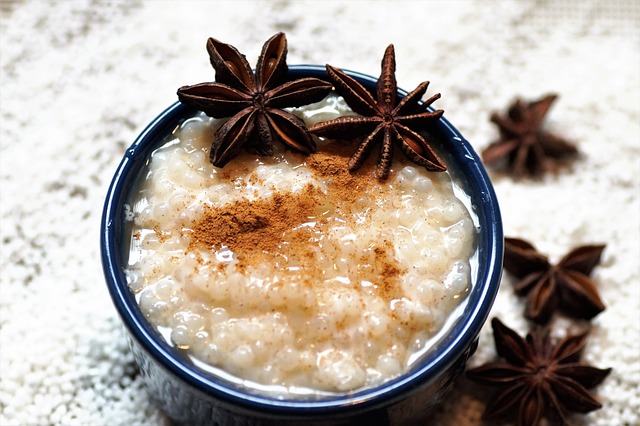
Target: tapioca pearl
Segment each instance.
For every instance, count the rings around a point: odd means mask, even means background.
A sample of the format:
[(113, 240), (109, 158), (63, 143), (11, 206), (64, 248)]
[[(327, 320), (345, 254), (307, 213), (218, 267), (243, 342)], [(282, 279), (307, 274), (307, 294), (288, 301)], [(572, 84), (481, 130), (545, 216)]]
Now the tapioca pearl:
[[(183, 252), (187, 248), (190, 238), (186, 235), (172, 235), (162, 243), (164, 249), (168, 252)], [(178, 253), (172, 253), (175, 257)]]
[(258, 179), (262, 180), (267, 178), (270, 174), (270, 168), (264, 165), (259, 165), (253, 170), (253, 174), (255, 174)]
[[(400, 322), (402, 325), (406, 326), (414, 324), (423, 324), (428, 323), (431, 317), (431, 312), (427, 307), (419, 303), (405, 299), (402, 299), (393, 304), (393, 312), (395, 316)], [(404, 331), (406, 329), (402, 327)]]
[(450, 223), (454, 223), (458, 221), (465, 216), (465, 211), (464, 207), (461, 202), (456, 199), (451, 198), (447, 198), (444, 203), (442, 210), (442, 217), (445, 222)]
[(375, 365), (377, 370), (381, 372), (383, 376), (388, 377), (393, 377), (398, 375), (402, 373), (403, 368), (399, 360), (386, 354), (384, 354), (379, 356)]
[(353, 290), (341, 288), (335, 288), (333, 289), (325, 290), (319, 298), (321, 304), (325, 305), (327, 314), (337, 322), (347, 318), (358, 316), (361, 313), (362, 305), (359, 294)]
[(140, 243), (140, 247), (144, 250), (154, 250), (158, 249), (160, 243), (160, 239), (158, 235), (154, 232), (150, 232), (145, 235), (142, 239)]
[(208, 364), (215, 367), (220, 365), (227, 355), (224, 352), (216, 343), (210, 341), (194, 354)]
[(154, 161), (150, 162), (148, 171), (144, 179), (148, 182), (153, 182), (154, 180), (163, 179), (167, 177), (168, 168), (167, 164), (163, 161), (156, 161), (156, 158), (154, 156)]
[(233, 195), (233, 187), (226, 183), (216, 183), (218, 184), (213, 184), (209, 186), (206, 190), (208, 198), (212, 201), (216, 200), (223, 196), (228, 195)]
[(151, 287), (153, 290), (156, 296), (159, 300), (163, 300), (168, 301), (169, 298), (176, 294), (177, 287), (172, 279), (166, 277), (159, 280)]
[(411, 166), (405, 166), (399, 171), (398, 175), (404, 176), (410, 180), (412, 180), (418, 177), (419, 173), (417, 169), (415, 167)]
[(204, 123), (200, 118), (195, 117), (187, 120), (183, 122), (179, 130), (180, 137), (182, 142), (186, 139), (195, 139), (200, 138), (205, 128)]
[(393, 231), (386, 232), (372, 227), (364, 227), (356, 230), (354, 242), (354, 246), (346, 247), (342, 250), (345, 256), (350, 256), (355, 267), (358, 262), (358, 258), (362, 256), (363, 254), (372, 257), (376, 248), (384, 248), (385, 242), (393, 238)]
[(397, 218), (400, 225), (405, 227), (410, 228), (414, 225), (416, 221), (420, 218), (421, 214), (420, 210), (412, 206), (403, 206), (397, 213)]
[(171, 195), (173, 194), (176, 189), (176, 185), (173, 180), (169, 178), (159, 179), (154, 180), (152, 185), (151, 190), (155, 196), (159, 200), (168, 200)]
[(373, 338), (385, 336), (388, 332), (389, 334), (391, 324), (391, 320), (388, 316), (375, 312), (368, 312), (363, 315), (364, 321), (367, 327), (367, 331)]
[[(422, 203), (427, 209), (436, 208), (440, 207), (442, 203), (442, 198), (439, 194), (435, 193), (429, 193), (426, 195), (427, 196), (422, 198)], [(426, 211), (429, 212), (429, 210)]]
[(239, 318), (234, 320), (234, 322), (228, 324), (231, 333), (233, 333), (238, 341), (249, 341), (256, 337), (260, 332), (260, 325), (256, 323), (250, 319), (244, 318)]
[(156, 204), (155, 204), (152, 209), (152, 215), (157, 218), (162, 218), (169, 217), (171, 208), (168, 202), (160, 202)]
[(265, 183), (270, 184), (276, 184), (285, 180), (287, 180), (287, 175), (288, 175), (287, 171), (284, 167), (280, 166), (270, 166), (270, 172), (268, 176), (265, 180)]
[(216, 307), (211, 309), (208, 317), (209, 324), (213, 326), (214, 325), (221, 324), (227, 321), (231, 317), (226, 309), (220, 307)]
[(421, 234), (417, 235), (417, 231), (414, 235), (419, 242), (420, 247), (441, 247), (444, 243), (445, 239), (443, 233), (437, 230), (430, 228), (426, 228), (422, 230)]
[(182, 349), (188, 349), (191, 345), (193, 341), (193, 334), (184, 325), (179, 325), (171, 329), (171, 333), (170, 338), (174, 345)]
[(276, 323), (270, 328), (272, 332), (269, 339), (275, 347), (280, 346), (280, 347), (292, 344), (296, 339), (296, 333), (294, 329), (285, 323)]
[(277, 364), (278, 369), (286, 373), (295, 371), (298, 367), (298, 361), (300, 358), (300, 352), (290, 347), (285, 347), (277, 351), (274, 356), (274, 359)]
[(265, 287), (264, 296), (268, 301), (274, 308), (279, 308), (287, 306), (289, 303), (289, 293), (285, 290), (288, 285), (289, 284), (282, 282), (271, 283), (268, 287)]
[(164, 258), (160, 255), (154, 252), (153, 252), (147, 256), (142, 257), (134, 266), (144, 274), (146, 285), (151, 285), (165, 276), (165, 266), (166, 266)]
[(188, 158), (190, 153), (197, 149), (197, 148), (199, 144), (199, 140), (197, 139), (193, 139), (187, 136), (187, 137), (181, 135), (180, 140), (180, 145), (185, 153), (187, 154), (185, 158)]
[(130, 270), (127, 270), (126, 273), (128, 284), (130, 288), (135, 294), (144, 288), (146, 284), (144, 277), (141, 271), (134, 269)]
[(350, 208), (353, 214), (364, 213), (368, 209), (370, 209), (373, 203), (373, 199), (367, 195), (362, 195), (355, 200), (351, 206), (339, 206), (343, 208), (347, 207)]
[(323, 388), (341, 391), (348, 391), (363, 386), (366, 382), (366, 372), (350, 354), (346, 352), (337, 350), (329, 350), (320, 354), (318, 361), (318, 370), (314, 378), (316, 382)]
[(385, 355), (393, 359), (397, 359), (400, 363), (404, 363), (407, 355), (407, 349), (405, 345), (399, 342), (401, 338), (396, 338), (395, 343), (391, 344), (383, 355)]
[(190, 169), (187, 163), (181, 159), (177, 158), (177, 156), (175, 156), (169, 161), (167, 177), (175, 182), (182, 182), (184, 177), (185, 173), (190, 170)]
[(194, 199), (193, 195), (187, 190), (183, 189), (178, 189), (173, 193), (169, 199), (169, 207), (174, 209), (181, 210), (185, 209)]
[(190, 344), (190, 348), (193, 354), (198, 358), (202, 359), (207, 347), (210, 342), (209, 333), (204, 330), (199, 330), (193, 334)]
[(448, 257), (441, 248), (433, 247), (427, 247), (419, 250), (419, 263), (421, 263), (428, 267), (435, 274), (442, 274), (446, 269), (448, 261)]
[(434, 190), (434, 186), (432, 181), (429, 177), (423, 176), (419, 176), (413, 181), (413, 186), (416, 192), (421, 193), (429, 193)]
[(444, 295), (444, 291), (445, 289), (442, 283), (440, 283), (433, 279), (425, 279), (417, 282), (414, 288), (415, 292), (412, 294), (418, 302), (428, 306), (432, 305), (436, 305), (441, 300)]
[(277, 383), (281, 381), (280, 376), (280, 372), (272, 363), (266, 363), (262, 364), (257, 357), (256, 366), (251, 373), (252, 380), (258, 383), (266, 383), (270, 384)]
[(216, 285), (218, 274), (207, 266), (199, 267), (197, 259), (186, 259), (183, 263), (182, 267), (177, 270), (175, 275), (176, 279), (184, 282), (185, 292), (191, 297), (200, 299), (208, 303), (214, 299), (210, 297), (212, 287)]
[(470, 283), (470, 264), (466, 261), (459, 260), (455, 262), (445, 280), (445, 284), (452, 294), (456, 295), (466, 291)]
[(444, 247), (451, 257), (460, 257), (466, 247), (466, 236), (464, 233), (464, 224), (460, 222), (455, 224), (448, 227), (445, 231)]
[(403, 262), (410, 265), (418, 263), (419, 264), (422, 260), (422, 256), (419, 250), (413, 242), (411, 238), (398, 238), (395, 243), (395, 250), (397, 258)]
[(193, 312), (191, 310), (185, 309), (177, 312), (172, 316), (170, 324), (171, 327), (175, 327), (182, 326), (193, 335), (197, 332), (203, 330), (205, 326), (205, 320), (203, 316)]
[(185, 303), (185, 298), (186, 294), (182, 288), (179, 288), (175, 293), (175, 294), (170, 297), (167, 302), (169, 306), (172, 310), (172, 312), (175, 312), (181, 309), (183, 309), (183, 307)]
[(242, 372), (251, 369), (255, 361), (254, 353), (252, 347), (248, 344), (242, 344), (238, 345), (229, 352), (227, 359), (229, 363), (229, 369), (233, 372)]
[(445, 234), (444, 247), (452, 258), (467, 257), (472, 247), (468, 236), (474, 232), (472, 221), (463, 219), (445, 229)]
[(432, 173), (431, 175), (434, 185), (438, 187), (438, 191), (444, 193), (449, 193), (453, 191), (453, 185), (451, 176), (447, 173)]
[(142, 308), (143, 314), (147, 317), (149, 321), (160, 326), (167, 326), (167, 319), (170, 317), (172, 310), (168, 302), (157, 300), (152, 304)]
[(302, 283), (294, 281), (286, 284), (283, 289), (283, 297), (292, 305), (289, 307), (300, 308), (304, 308), (314, 306), (316, 303), (316, 297), (315, 291)]
[(183, 187), (192, 190), (198, 190), (202, 189), (205, 185), (205, 178), (201, 173), (196, 170), (189, 170), (185, 172), (182, 183)]
[(228, 325), (228, 321), (223, 323), (215, 324), (208, 330), (211, 340), (211, 342), (216, 344), (220, 349), (227, 352), (237, 345), (237, 338)]
[(352, 264), (352, 260), (343, 253), (338, 258), (333, 259), (333, 263), (332, 267), (336, 275), (341, 276), (346, 276), (349, 274), (350, 268)]
[(139, 304), (143, 313), (145, 313), (152, 308), (155, 303), (159, 300), (155, 293), (153, 287), (146, 287), (140, 294), (139, 300)]
[[(256, 338), (251, 341), (251, 346), (254, 354), (254, 358), (256, 365), (264, 365), (268, 366), (273, 363), (270, 362), (272, 355), (273, 350), (272, 345), (274, 344), (270, 341), (270, 337), (268, 334), (262, 333), (262, 335)], [(269, 370), (270, 370), (274, 367), (271, 366)]]
[(151, 321), (161, 326), (166, 326), (172, 312), (172, 309), (168, 302), (168, 299), (164, 299), (158, 296), (154, 288), (151, 287), (144, 290), (141, 294), (139, 304), (144, 315)]
[(331, 338), (334, 331), (333, 326), (333, 319), (327, 315), (323, 313), (319, 313), (311, 317), (309, 320), (305, 321), (304, 327), (309, 333), (309, 335), (313, 335), (315, 339), (313, 340), (322, 341)]

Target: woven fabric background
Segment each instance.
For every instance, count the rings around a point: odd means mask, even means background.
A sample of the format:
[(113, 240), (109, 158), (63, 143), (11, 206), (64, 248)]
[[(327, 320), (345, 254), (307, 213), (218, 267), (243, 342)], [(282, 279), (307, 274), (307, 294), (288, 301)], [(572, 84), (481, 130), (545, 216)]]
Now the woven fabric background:
[[(544, 1), (540, 0), (366, 1), (191, 1), (15, 1), (0, 0), (0, 425), (165, 425), (169, 422), (150, 401), (127, 348), (120, 324), (104, 284), (99, 255), (99, 223), (106, 190), (125, 149), (155, 116), (176, 100), (175, 91), (179, 86), (214, 80), (204, 45), (209, 35), (234, 45), (254, 64), (264, 40), (277, 31), (286, 31), (289, 42), (289, 63), (330, 64), (378, 76), (382, 53), (389, 43), (396, 45), (398, 86), (410, 90), (423, 80), (431, 80), (429, 93), (442, 92), (436, 104), (479, 152), (498, 136), (488, 119), (491, 111), (502, 111), (517, 95), (532, 100), (552, 91), (560, 96), (546, 120), (548, 128), (577, 143), (581, 155), (570, 167), (540, 180), (515, 181), (499, 172), (490, 172), (502, 207), (506, 235), (528, 239), (555, 262), (573, 246), (599, 242), (608, 244), (600, 266), (593, 273), (608, 309), (592, 321), (591, 338), (583, 356), (590, 364), (615, 370), (596, 391), (604, 408), (585, 416), (573, 416), (572, 425), (640, 425), (640, 104), (640, 4), (634, 0)], [(480, 390), (462, 377), (430, 424), (443, 426), (478, 425), (485, 400)], [(491, 314), (522, 333), (528, 326), (522, 318), (523, 301), (513, 294), (511, 277), (507, 273)], [(478, 352), (470, 364), (475, 366), (495, 357), (490, 327), (484, 327)], [(553, 324), (557, 337), (589, 325), (560, 317)]]

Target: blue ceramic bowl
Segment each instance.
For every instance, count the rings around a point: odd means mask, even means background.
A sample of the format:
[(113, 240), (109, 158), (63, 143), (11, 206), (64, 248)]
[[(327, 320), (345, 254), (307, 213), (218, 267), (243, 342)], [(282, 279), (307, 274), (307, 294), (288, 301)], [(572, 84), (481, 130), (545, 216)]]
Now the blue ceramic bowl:
[[(123, 268), (126, 264), (124, 245), (128, 238), (124, 229), (125, 203), (137, 177), (146, 164), (149, 155), (165, 135), (195, 111), (176, 102), (156, 118), (142, 133), (127, 151), (115, 174), (106, 198), (101, 228), (101, 250), (104, 273), (111, 296), (125, 327), (132, 351), (152, 397), (169, 417), (179, 423), (226, 425), (356, 425), (421, 424), (430, 409), (440, 402), (455, 377), (464, 370), (467, 360), (477, 346), (478, 334), (488, 315), (498, 289), (502, 269), (503, 237), (499, 209), (495, 194), (481, 162), (469, 144), (445, 118), (440, 119), (432, 133), (442, 142), (441, 152), (451, 171), (470, 197), (470, 205), (477, 217), (479, 229), (477, 263), (475, 280), (463, 313), (446, 336), (420, 361), (404, 374), (379, 386), (348, 394), (315, 401), (273, 399), (248, 393), (219, 378), (206, 374), (184, 360), (145, 319), (128, 285)], [(288, 78), (314, 77), (326, 79), (324, 66), (289, 66)], [(346, 71), (373, 93), (377, 79), (359, 73)]]

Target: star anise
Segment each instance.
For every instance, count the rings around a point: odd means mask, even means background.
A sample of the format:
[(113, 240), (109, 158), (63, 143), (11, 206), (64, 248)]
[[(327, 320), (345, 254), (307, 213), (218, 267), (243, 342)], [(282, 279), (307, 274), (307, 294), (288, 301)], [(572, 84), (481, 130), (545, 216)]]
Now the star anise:
[(528, 299), (525, 314), (529, 318), (536, 322), (541, 323), (547, 322), (554, 310), (560, 309), (569, 315), (578, 318), (591, 319), (605, 309), (594, 283), (589, 277), (593, 269), (599, 262), (605, 245), (586, 245), (575, 248), (563, 257), (557, 265), (551, 265), (546, 256), (538, 252), (532, 244), (524, 240), (515, 238), (505, 238), (505, 251), (504, 268), (521, 280), (515, 284), (516, 291), (522, 295), (528, 295)]
[(288, 68), (286, 63), (287, 41), (284, 33), (277, 33), (266, 42), (258, 59), (255, 75), (245, 57), (234, 47), (212, 38), (208, 39), (207, 48), (212, 66), (215, 70), (215, 82), (181, 87), (178, 91), (178, 97), (181, 102), (204, 112), (211, 117), (220, 118), (231, 117), (216, 132), (210, 153), (210, 160), (216, 167), (222, 167), (244, 148), (262, 155), (270, 155), (273, 150), (272, 140), (276, 139), (293, 149), (306, 153), (314, 152), (316, 147), (302, 120), (281, 108), (301, 106), (322, 100), (331, 90), (331, 84), (316, 78), (306, 78), (285, 82), (284, 78)]
[(518, 99), (509, 107), (506, 117), (493, 112), (490, 119), (499, 127), (500, 139), (490, 144), (482, 153), (483, 161), (487, 164), (497, 163), (501, 160), (506, 159), (508, 167), (515, 177), (530, 176), (537, 176), (548, 170), (559, 160), (578, 153), (576, 147), (567, 141), (555, 135), (542, 130), (542, 123), (552, 104), (557, 99), (557, 95), (550, 94), (537, 101), (528, 102)]
[(446, 170), (446, 166), (429, 146), (424, 137), (413, 129), (439, 119), (443, 113), (442, 109), (430, 113), (426, 110), (441, 94), (436, 94), (422, 104), (417, 103), (427, 90), (429, 82), (423, 82), (414, 90), (398, 102), (397, 85), (395, 77), (395, 54), (393, 45), (388, 45), (381, 63), (381, 74), (377, 82), (377, 100), (358, 82), (337, 68), (326, 65), (327, 73), (336, 90), (359, 116), (342, 117), (312, 125), (308, 130), (313, 134), (334, 139), (349, 139), (365, 134), (369, 134), (361, 143), (348, 163), (349, 170), (353, 171), (360, 167), (376, 144), (381, 143), (380, 154), (375, 174), (378, 179), (383, 180), (387, 178), (390, 171), (393, 154), (393, 144), (397, 143), (410, 160), (430, 171), (442, 172)]
[(587, 340), (587, 333), (576, 335), (569, 335), (557, 342), (552, 343), (548, 333), (537, 327), (528, 334), (525, 339), (499, 321), (494, 317), (492, 324), (496, 349), (499, 356), (505, 360), (492, 362), (466, 372), (468, 378), (484, 385), (500, 388), (485, 408), (483, 419), (490, 420), (515, 417), (517, 426), (536, 426), (544, 416), (554, 424), (566, 424), (569, 412), (578, 412), (585, 413), (601, 408), (601, 404), (587, 390), (601, 383), (611, 370), (595, 368), (580, 362), (581, 354)]

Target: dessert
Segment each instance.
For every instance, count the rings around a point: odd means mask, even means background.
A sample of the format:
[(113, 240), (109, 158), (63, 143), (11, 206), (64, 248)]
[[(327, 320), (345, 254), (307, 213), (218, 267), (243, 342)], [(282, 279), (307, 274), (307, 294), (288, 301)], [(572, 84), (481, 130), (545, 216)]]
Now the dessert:
[[(217, 82), (181, 88), (182, 98), (200, 105), (208, 115), (221, 115), (218, 106), (237, 95), (237, 107), (222, 109), (228, 120), (215, 119), (197, 111), (157, 145), (128, 203), (130, 241), (127, 272), (128, 285), (137, 295), (142, 312), (170, 343), (196, 366), (254, 392), (289, 398), (315, 398), (376, 386), (407, 371), (443, 338), (463, 307), (474, 278), (477, 228), (467, 195), (432, 149), (421, 143), (408, 158), (389, 156), (380, 167), (360, 160), (357, 168), (347, 166), (359, 140), (305, 139), (306, 128), (328, 120), (346, 120), (357, 115), (335, 92), (308, 106), (282, 109), (283, 103), (272, 104), (274, 87), (301, 87), (276, 77), (265, 88), (259, 76), (252, 84), (246, 82), (246, 61), (236, 50), (216, 41), (209, 41), (212, 63), (233, 74), (226, 82), (237, 84), (242, 80), (247, 93), (240, 95)], [(283, 70), (286, 40), (277, 34), (265, 44), (257, 70), (274, 51), (275, 60), (266, 70)], [(443, 113), (418, 111), (418, 99), (427, 87), (401, 104), (415, 117), (437, 118)], [(413, 161), (425, 154), (437, 165), (438, 173), (417, 166)], [(319, 82), (313, 82), (315, 95), (325, 87)], [(393, 68), (387, 52), (382, 66)]]

